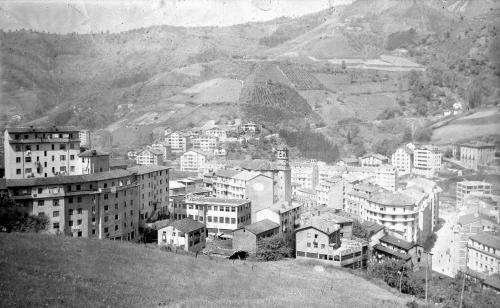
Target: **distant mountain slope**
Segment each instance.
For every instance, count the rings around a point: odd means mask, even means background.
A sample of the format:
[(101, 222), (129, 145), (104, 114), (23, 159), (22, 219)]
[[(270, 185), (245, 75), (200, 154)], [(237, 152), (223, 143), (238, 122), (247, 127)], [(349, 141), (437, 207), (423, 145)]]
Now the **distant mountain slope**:
[(0, 306), (43, 307), (201, 307), (329, 307), (336, 305), (343, 307), (403, 307), (407, 299), (398, 296), (361, 278), (341, 270), (327, 269), (322, 272), (315, 271), (312, 266), (294, 260), (275, 262), (253, 263), (229, 260), (201, 255), (196, 258), (133, 243), (105, 240), (93, 240), (31, 234), (0, 233), (0, 286)]

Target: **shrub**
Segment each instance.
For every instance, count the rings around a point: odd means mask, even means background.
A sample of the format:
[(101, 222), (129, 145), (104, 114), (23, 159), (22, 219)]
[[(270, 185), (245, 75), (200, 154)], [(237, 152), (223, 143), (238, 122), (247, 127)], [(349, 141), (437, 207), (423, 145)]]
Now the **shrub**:
[(20, 210), (17, 206), (15, 202), (9, 196), (2, 194), (0, 197), (0, 231), (9, 232), (39, 232), (46, 229), (48, 225), (49, 221), (48, 217), (44, 214), (38, 215), (31, 215), (27, 213)]
[(257, 245), (257, 251), (256, 256), (258, 260), (265, 261), (275, 261), (280, 260), (284, 258), (293, 256), (293, 250), (290, 245), (286, 238), (282, 234), (278, 234), (271, 237), (261, 239)]

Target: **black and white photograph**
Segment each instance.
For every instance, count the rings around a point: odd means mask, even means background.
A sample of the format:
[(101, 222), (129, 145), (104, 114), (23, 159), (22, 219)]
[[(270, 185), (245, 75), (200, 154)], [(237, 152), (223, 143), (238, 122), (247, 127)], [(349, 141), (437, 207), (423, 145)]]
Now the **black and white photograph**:
[(500, 0), (0, 0), (0, 307), (149, 307), (420, 308), (500, 308)]

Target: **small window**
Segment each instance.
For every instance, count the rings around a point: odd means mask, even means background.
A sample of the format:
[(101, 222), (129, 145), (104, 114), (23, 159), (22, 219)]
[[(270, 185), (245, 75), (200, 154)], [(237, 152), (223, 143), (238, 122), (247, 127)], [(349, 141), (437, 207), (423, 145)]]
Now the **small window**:
[(54, 211), (53, 213), (53, 217), (59, 217), (59, 211)]
[(82, 214), (82, 208), (78, 208), (77, 212), (79, 213), (77, 214)]
[(59, 223), (53, 223), (53, 229), (59, 229)]
[(108, 211), (109, 207), (110, 206), (106, 205), (104, 207), (104, 211)]

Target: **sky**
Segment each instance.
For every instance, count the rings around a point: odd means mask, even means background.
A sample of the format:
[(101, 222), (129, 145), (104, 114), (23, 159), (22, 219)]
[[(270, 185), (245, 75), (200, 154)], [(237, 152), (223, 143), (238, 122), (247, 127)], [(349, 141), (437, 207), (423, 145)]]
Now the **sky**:
[(4, 30), (27, 29), (55, 33), (68, 33), (72, 32), (83, 33), (108, 31), (113, 32), (119, 32), (142, 27), (147, 27), (155, 25), (167, 25), (192, 27), (197, 26), (226, 26), (243, 23), (265, 21), (280, 17), (296, 17), (326, 9), (332, 6), (350, 3), (354, 0), (121, 0), (34, 0), (30, 1), (22, 0), (0, 0), (0, 28)]

